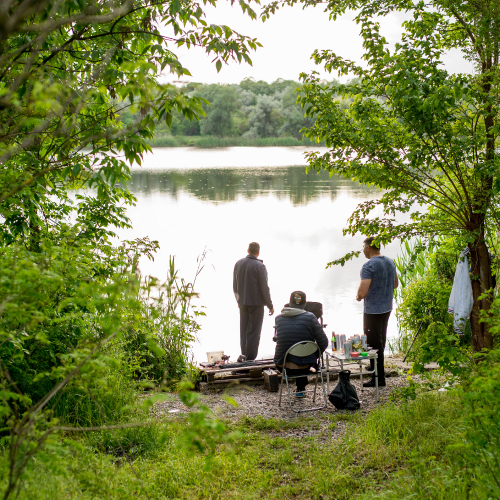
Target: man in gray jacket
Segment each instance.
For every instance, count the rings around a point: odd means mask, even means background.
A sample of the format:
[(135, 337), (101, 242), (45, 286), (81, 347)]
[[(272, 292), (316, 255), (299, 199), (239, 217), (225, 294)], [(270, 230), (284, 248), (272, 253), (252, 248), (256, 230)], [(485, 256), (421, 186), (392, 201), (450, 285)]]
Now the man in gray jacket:
[(273, 315), (274, 311), (267, 280), (268, 276), (266, 268), (262, 261), (258, 259), (260, 252), (260, 245), (255, 242), (249, 243), (248, 255), (235, 264), (233, 275), (233, 289), (240, 311), (240, 335), (241, 355), (237, 360), (255, 360), (257, 356), (264, 314), (264, 304), (269, 310), (269, 315)]

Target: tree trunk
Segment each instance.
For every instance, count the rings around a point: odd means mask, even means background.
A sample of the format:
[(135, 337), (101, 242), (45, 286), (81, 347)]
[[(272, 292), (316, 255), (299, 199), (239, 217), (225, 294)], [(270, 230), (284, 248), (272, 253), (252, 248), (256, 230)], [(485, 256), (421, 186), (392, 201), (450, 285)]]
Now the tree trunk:
[(482, 230), (471, 248), (470, 254), (472, 271), (472, 286), (474, 303), (471, 318), (471, 328), (472, 344), (475, 351), (481, 351), (483, 348), (492, 349), (492, 336), (488, 326), (485, 322), (480, 322), (481, 315), (481, 311), (488, 312), (491, 305), (491, 294), (481, 299), (479, 297), (492, 288), (491, 264), (488, 249), (484, 237), (484, 231)]

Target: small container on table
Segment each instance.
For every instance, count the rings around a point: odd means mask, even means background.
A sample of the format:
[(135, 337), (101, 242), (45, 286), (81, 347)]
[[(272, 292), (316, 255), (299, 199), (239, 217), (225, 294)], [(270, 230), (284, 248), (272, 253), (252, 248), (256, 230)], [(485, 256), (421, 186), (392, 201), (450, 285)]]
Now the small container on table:
[[(326, 357), (327, 390), (330, 393), (329, 379), (330, 367), (330, 358), (340, 364), (341, 371), (344, 369), (344, 364), (358, 364), (361, 372), (352, 374), (352, 376), (360, 376), (360, 380), (362, 389), (363, 391), (363, 376), (366, 375), (374, 374), (377, 402), (379, 402), (378, 381), (377, 361), (378, 355), (376, 352), (371, 354), (369, 352), (367, 356), (360, 356), (355, 358), (347, 357), (340, 351), (325, 350), (324, 353)], [(363, 365), (361, 362), (364, 360), (369, 360), (374, 358), (374, 370), (365, 370), (363, 373)]]

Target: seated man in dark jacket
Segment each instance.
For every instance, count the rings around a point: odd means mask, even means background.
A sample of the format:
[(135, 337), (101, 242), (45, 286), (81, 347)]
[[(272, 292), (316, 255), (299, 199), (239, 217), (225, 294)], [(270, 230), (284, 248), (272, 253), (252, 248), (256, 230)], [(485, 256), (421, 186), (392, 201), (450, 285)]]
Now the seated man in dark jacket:
[[(302, 341), (313, 341), (319, 346), (321, 353), (328, 347), (328, 340), (323, 330), (316, 317), (313, 313), (305, 311), (306, 303), (306, 296), (304, 292), (296, 291), (291, 294), (290, 298), (289, 307), (284, 307), (280, 314), (275, 318), (277, 343), (274, 360), (279, 371), (283, 371), (283, 363), (285, 355), (289, 348), (295, 344)], [(287, 357), (286, 370), (288, 377), (294, 377), (300, 375), (305, 375), (296, 379), (296, 397), (305, 397), (305, 388), (308, 382), (307, 375), (312, 373), (311, 368), (318, 369), (316, 353), (306, 357), (297, 357), (290, 355)]]

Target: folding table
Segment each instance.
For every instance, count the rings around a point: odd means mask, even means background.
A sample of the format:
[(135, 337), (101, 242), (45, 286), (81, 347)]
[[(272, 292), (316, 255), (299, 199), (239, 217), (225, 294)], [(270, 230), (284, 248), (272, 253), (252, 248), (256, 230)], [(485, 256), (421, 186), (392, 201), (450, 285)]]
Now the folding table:
[[(360, 373), (351, 373), (351, 376), (360, 376), (360, 380), (362, 389), (363, 391), (363, 376), (366, 375), (374, 374), (375, 378), (376, 398), (379, 403), (378, 379), (377, 362), (378, 354), (376, 353), (365, 356), (360, 356), (356, 358), (347, 357), (340, 351), (325, 350), (324, 353), (326, 357), (327, 391), (330, 394), (329, 378), (330, 370), (330, 359), (335, 361), (340, 364), (341, 371), (343, 370), (345, 364), (358, 364), (360, 368)], [(363, 365), (362, 361), (374, 359), (374, 370), (367, 370), (363, 371)]]

